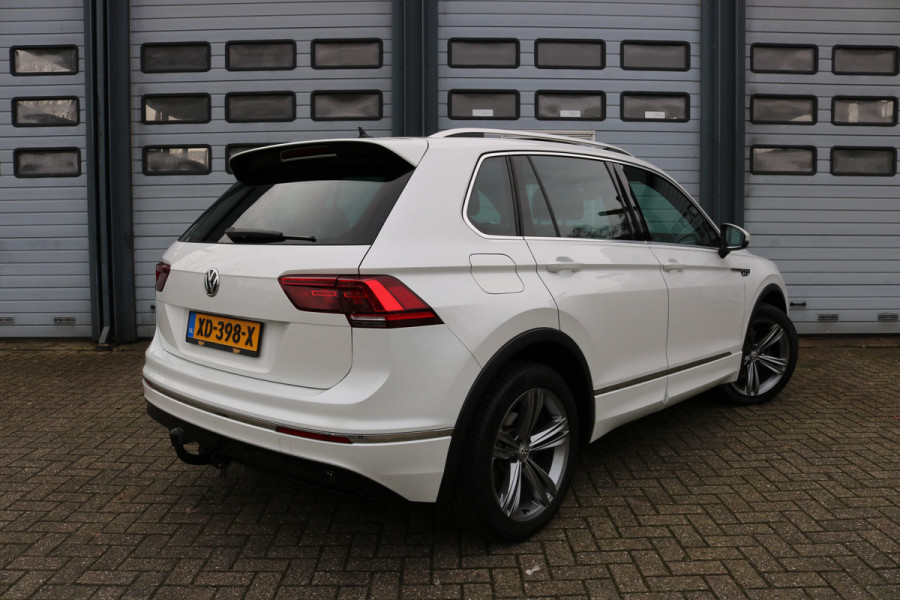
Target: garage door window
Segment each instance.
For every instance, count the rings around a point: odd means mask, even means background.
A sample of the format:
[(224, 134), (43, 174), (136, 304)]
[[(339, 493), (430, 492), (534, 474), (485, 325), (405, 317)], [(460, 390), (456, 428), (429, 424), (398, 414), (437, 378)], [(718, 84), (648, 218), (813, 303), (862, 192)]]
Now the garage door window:
[(60, 177), (75, 177), (81, 175), (81, 163), (80, 150), (76, 148), (47, 148), (43, 149), (19, 149), (14, 151), (14, 168), (15, 176), (21, 178)]
[(818, 47), (811, 45), (787, 45), (765, 44), (752, 44), (751, 49), (751, 70), (756, 73), (785, 73), (812, 74), (818, 72)]
[(760, 174), (811, 175), (816, 173), (816, 148), (809, 146), (755, 146), (751, 147), (750, 164), (751, 173)]
[(656, 70), (687, 71), (690, 67), (690, 45), (685, 42), (629, 41), (623, 41), (621, 47), (621, 68), (625, 70)]
[(848, 147), (833, 147), (831, 154), (831, 171), (833, 175), (856, 176), (892, 176), (896, 174), (896, 164), (897, 160), (896, 149), (892, 147), (872, 148)]
[(204, 72), (210, 70), (210, 44), (205, 42), (197, 42), (193, 43), (149, 43), (141, 46), (141, 70), (145, 73), (199, 72)]
[(892, 97), (887, 98), (859, 97), (834, 97), (832, 107), (832, 123), (836, 125), (869, 125), (892, 126), (897, 124), (897, 99)]
[(78, 51), (77, 46), (71, 45), (63, 46), (46, 46), (12, 47), (10, 51), (11, 75), (65, 75), (78, 73)]
[(311, 47), (311, 64), (314, 69), (379, 68), (383, 65), (383, 45), (381, 39), (347, 39), (345, 40), (313, 40)]
[(754, 95), (751, 99), (751, 119), (752, 123), (771, 124), (815, 124), (817, 119), (817, 102), (815, 96), (790, 96)]
[(17, 98), (12, 101), (12, 121), (14, 126), (21, 127), (40, 127), (73, 126), (79, 124), (79, 102), (77, 97), (65, 97), (61, 98)]
[(685, 122), (689, 120), (689, 96), (685, 94), (674, 94), (647, 92), (646, 93), (624, 92), (621, 97), (621, 120), (626, 121), (666, 121)]
[(535, 95), (535, 118), (542, 120), (603, 120), (605, 116), (605, 94), (601, 92), (567, 91), (538, 91)]
[(210, 121), (210, 96), (206, 94), (175, 94), (171, 95), (145, 95), (142, 99), (142, 122), (146, 124), (179, 123), (206, 123)]
[(574, 69), (603, 69), (605, 65), (605, 43), (600, 40), (570, 40), (538, 39), (535, 43), (535, 66), (539, 68)]
[(837, 74), (858, 75), (881, 75), (892, 76), (898, 74), (898, 47), (886, 46), (882, 47), (876, 46), (835, 46), (833, 50), (833, 72)]
[(226, 69), (232, 71), (267, 70), (293, 70), (296, 65), (296, 46), (294, 40), (275, 40), (273, 41), (261, 41), (227, 42), (226, 47)]

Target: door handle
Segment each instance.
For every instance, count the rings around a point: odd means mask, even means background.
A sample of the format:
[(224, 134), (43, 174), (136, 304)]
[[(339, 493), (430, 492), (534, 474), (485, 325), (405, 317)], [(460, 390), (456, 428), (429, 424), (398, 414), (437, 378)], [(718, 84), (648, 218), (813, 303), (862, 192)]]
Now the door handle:
[(547, 270), (552, 273), (558, 273), (564, 271), (570, 271), (575, 272), (580, 271), (584, 267), (583, 263), (571, 262), (557, 262), (555, 263), (549, 263), (547, 266)]
[(667, 263), (662, 265), (662, 270), (666, 272), (677, 271), (684, 271), (685, 265), (671, 258)]

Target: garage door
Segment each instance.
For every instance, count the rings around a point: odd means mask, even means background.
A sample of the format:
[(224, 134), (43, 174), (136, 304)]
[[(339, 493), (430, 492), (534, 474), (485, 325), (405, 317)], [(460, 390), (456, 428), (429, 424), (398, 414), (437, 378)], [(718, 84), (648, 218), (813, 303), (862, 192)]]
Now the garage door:
[(893, 0), (859, 0), (852, 3), (830, 0), (821, 2), (749, 0), (747, 11), (747, 130), (746, 225), (753, 233), (752, 247), (758, 252), (775, 260), (785, 275), (792, 301), (791, 315), (802, 333), (897, 333), (900, 302), (900, 178), (897, 174), (898, 114), (898, 41), (900, 37), (900, 7)]
[(620, 146), (661, 166), (697, 196), (699, 189), (700, 8), (698, 0), (609, 2), (517, 1), (474, 2), (439, 2), (439, 127), (494, 127), (515, 129), (596, 132), (596, 140)]
[(139, 337), (153, 334), (154, 266), (166, 248), (233, 180), (227, 172), (226, 158), (237, 151), (256, 145), (320, 137), (356, 137), (358, 125), (374, 136), (392, 134), (391, 91), (391, 0), (264, 2), (196, 0), (166, 5), (150, 0), (132, 0), (132, 84), (136, 298)]
[(91, 317), (87, 212), (87, 188), (84, 164), (86, 151), (84, 115), (85, 97), (83, 11), (81, 0), (4, 0), (0, 30), (0, 220), (0, 337), (91, 336)]

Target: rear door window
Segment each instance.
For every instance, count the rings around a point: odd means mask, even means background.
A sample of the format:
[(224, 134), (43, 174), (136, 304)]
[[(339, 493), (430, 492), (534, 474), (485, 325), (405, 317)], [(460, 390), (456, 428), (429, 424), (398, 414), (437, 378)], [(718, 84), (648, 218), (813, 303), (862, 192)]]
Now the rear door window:
[(515, 161), (517, 177), (520, 183), (520, 195), (526, 205), (526, 235), (615, 240), (625, 240), (634, 239), (634, 230), (630, 216), (606, 165), (603, 161), (561, 156), (537, 155), (528, 157), (516, 157)]
[[(287, 150), (263, 149), (262, 154), (254, 159), (260, 165), (245, 177), (249, 183), (238, 182), (230, 189), (200, 217), (182, 237), (180, 241), (210, 243), (264, 243), (338, 245), (367, 245), (373, 242), (412, 173), (413, 167), (395, 155), (388, 156), (383, 149), (374, 150), (379, 156), (368, 157), (364, 155), (344, 153), (338, 148), (312, 148), (321, 155), (282, 158)], [(251, 233), (241, 238), (227, 233), (234, 230)], [(283, 234), (284, 240), (273, 234)]]

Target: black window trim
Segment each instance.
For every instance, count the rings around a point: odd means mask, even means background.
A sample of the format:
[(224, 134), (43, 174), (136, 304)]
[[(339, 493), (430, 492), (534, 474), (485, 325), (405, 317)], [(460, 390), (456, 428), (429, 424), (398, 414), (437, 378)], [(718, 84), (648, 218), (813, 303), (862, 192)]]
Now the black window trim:
[[(798, 74), (814, 74), (818, 73), (819, 49), (817, 45), (813, 44), (771, 43), (753, 43), (750, 48), (750, 71), (754, 73), (775, 73)], [(753, 52), (756, 47), (771, 48), (778, 48), (813, 49), (813, 66), (812, 70), (792, 70), (770, 69), (756, 69), (753, 65)]]
[[(26, 97), (13, 97), (11, 100), (11, 124), (15, 127), (38, 127), (42, 128), (53, 127), (73, 127), (81, 124), (80, 99), (76, 96), (30, 96)], [(17, 122), (18, 116), (18, 102), (23, 101), (40, 101), (43, 100), (74, 100), (76, 113), (76, 121), (62, 124), (20, 123)]]
[[(514, 89), (452, 89), (447, 92), (447, 117), (451, 120), (493, 120), (497, 121), (518, 120), (521, 115), (521, 96), (519, 91)], [(515, 115), (512, 117), (485, 117), (467, 116), (457, 117), (453, 116), (452, 105), (452, 99), (454, 94), (512, 94), (515, 98)]]
[[(82, 157), (80, 147), (68, 146), (70, 147), (45, 147), (23, 148), (17, 148), (13, 150), (13, 160), (14, 176), (17, 178), (27, 179), (48, 178), (69, 178), (81, 176), (83, 173), (81, 165)], [(19, 172), (19, 163), (18, 158), (20, 154), (40, 152), (47, 153), (55, 153), (74, 152), (76, 153), (78, 169), (78, 173), (38, 174), (23, 174)]]
[[(818, 124), (818, 99), (816, 95), (793, 94), (752, 94), (750, 100), (750, 109), (749, 119), (752, 124), (780, 124), (806, 126)], [(798, 100), (812, 100), (812, 110), (811, 112), (812, 120), (808, 122), (804, 121), (800, 122), (779, 120), (754, 119), (754, 104), (757, 99), (775, 99)]]
[[(187, 176), (191, 177), (208, 175), (212, 172), (213, 154), (210, 144), (153, 144), (142, 147), (141, 152), (142, 159), (141, 164), (143, 175), (152, 177), (159, 176)], [(194, 148), (201, 148), (206, 149), (208, 156), (207, 172), (203, 173), (192, 173), (180, 171), (147, 171), (147, 155), (149, 150), (186, 149), (192, 149)]]
[[(208, 93), (196, 92), (189, 92), (185, 93), (158, 93), (142, 94), (140, 106), (141, 114), (141, 123), (147, 125), (160, 125), (165, 126), (166, 125), (199, 124), (211, 122), (211, 116), (212, 108), (211, 95)], [(157, 121), (146, 121), (145, 103), (148, 98), (157, 98), (159, 97), (175, 98), (182, 97), (205, 97), (207, 101), (207, 114), (205, 120), (199, 120)]]
[[(258, 71), (287, 71), (296, 69), (297, 65), (297, 45), (295, 40), (291, 39), (274, 39), (270, 40), (232, 40), (225, 43), (225, 67), (227, 71), (237, 72)], [(236, 67), (231, 65), (230, 52), (231, 46), (236, 45), (256, 46), (273, 45), (279, 44), (290, 44), (292, 48), (292, 62), (291, 66), (275, 67)]]
[[(358, 90), (316, 90), (311, 93), (310, 98), (310, 118), (314, 121), (377, 121), (383, 119), (384, 115), (384, 100), (382, 91), (375, 89), (362, 89)], [(377, 117), (363, 117), (359, 116), (339, 117), (320, 117), (315, 114), (315, 99), (319, 96), (332, 95), (358, 95), (360, 94), (377, 94), (379, 102), (379, 113)]]
[[(852, 45), (842, 44), (833, 46), (832, 51), (832, 73), (836, 75), (847, 75), (892, 76), (896, 76), (900, 71), (900, 47), (889, 45)], [(836, 71), (835, 64), (836, 55), (839, 50), (893, 50), (894, 58), (893, 72), (869, 71)]]
[[(497, 69), (513, 69), (518, 68), (521, 64), (521, 46), (520, 41), (516, 38), (467, 37), (454, 37), (447, 40), (447, 66), (451, 68), (476, 69), (494, 68)], [(453, 42), (484, 43), (513, 43), (515, 47), (515, 65), (496, 63), (498, 64), (471, 65), (467, 64), (458, 65), (453, 63), (453, 55), (452, 48)]]
[[(277, 91), (239, 92), (229, 92), (225, 94), (225, 121), (231, 123), (255, 123), (278, 122), (292, 122), (296, 120), (297, 110), (297, 100), (296, 95), (293, 91), (285, 90), (279, 90)], [(268, 96), (290, 96), (291, 100), (291, 114), (290, 118), (268, 118), (244, 119), (232, 120), (231, 111), (229, 101), (231, 97), (240, 97), (244, 98), (251, 97), (265, 97)]]
[[(895, 96), (861, 96), (841, 95), (832, 97), (831, 108), (831, 123), (836, 126), (845, 127), (851, 126), (874, 127), (892, 127), (898, 125), (898, 112), (900, 112), (900, 100)], [(894, 109), (891, 122), (880, 123), (872, 122), (859, 122), (855, 123), (847, 122), (839, 122), (835, 120), (835, 111), (836, 103), (841, 100), (848, 101), (873, 101), (888, 100), (892, 101)]]
[[(535, 92), (534, 97), (534, 116), (537, 120), (550, 121), (602, 121), (606, 119), (607, 113), (607, 108), (606, 93), (599, 90), (566, 90), (540, 89)], [(538, 115), (538, 98), (543, 94), (555, 94), (565, 96), (599, 96), (601, 100), (601, 110), (602, 114), (599, 118), (591, 117), (543, 117)]]
[[(628, 71), (656, 71), (679, 72), (685, 72), (690, 71), (691, 65), (691, 42), (683, 41), (649, 40), (628, 39), (620, 41), (620, 69)], [(685, 48), (686, 65), (682, 68), (650, 67), (629, 67), (625, 65), (625, 53), (624, 48), (626, 44), (638, 44), (648, 46), (680, 46)]]
[[(573, 39), (561, 38), (537, 38), (534, 43), (534, 66), (539, 69), (545, 69), (600, 70), (605, 69), (607, 65), (606, 54), (607, 56), (606, 43), (604, 40), (584, 38)], [(588, 66), (547, 65), (543, 65), (538, 62), (538, 46), (542, 43), (566, 43), (586, 45), (595, 45), (599, 44), (601, 49), (601, 63), (600, 67)]]
[[(818, 170), (818, 164), (817, 166), (818, 156), (817, 147), (810, 145), (791, 145), (769, 144), (754, 144), (750, 146), (749, 155), (749, 173), (756, 175), (779, 175), (802, 176), (812, 176), (817, 174)], [(792, 150), (812, 150), (812, 171), (762, 171), (754, 170), (753, 158), (754, 150), (758, 148), (762, 148)]]
[[(630, 122), (659, 123), (682, 123), (689, 122), (691, 118), (691, 109), (690, 94), (686, 92), (675, 92), (643, 91), (627, 90), (620, 93), (620, 120)], [(675, 97), (684, 98), (686, 102), (685, 118), (681, 119), (654, 119), (626, 118), (624, 114), (625, 110), (625, 103), (624, 99), (628, 96), (644, 96), (667, 97)]]
[[(310, 44), (310, 67), (316, 70), (362, 69), (381, 69), (384, 65), (384, 41), (380, 38), (370, 37), (372, 38), (317, 38), (312, 40)], [(315, 46), (320, 43), (324, 44), (355, 43), (374, 43), (378, 43), (379, 49), (379, 60), (378, 65), (367, 64), (355, 65), (351, 64), (334, 66), (326, 65), (325, 66), (316, 64), (315, 55)]]
[[(893, 146), (835, 146), (830, 149), (829, 164), (830, 173), (835, 176), (867, 177), (894, 177), (897, 173), (897, 148)], [(892, 157), (891, 163), (892, 165), (892, 172), (888, 173), (870, 173), (848, 172), (840, 172), (835, 170), (834, 163), (834, 159), (835, 151), (840, 151), (842, 150), (866, 150), (889, 151)]]
[[(78, 45), (74, 44), (43, 44), (31, 45), (22, 44), (11, 46), (9, 50), (9, 71), (12, 76), (32, 77), (51, 76), (69, 76), (78, 74), (80, 71), (79, 58), (80, 58)], [(16, 51), (22, 49), (61, 49), (74, 50), (75, 71), (55, 72), (17, 72), (15, 69), (15, 55)]]
[[(174, 42), (146, 42), (141, 45), (140, 56), (140, 68), (142, 73), (149, 74), (184, 73), (192, 73), (207, 72), (211, 70), (211, 44), (207, 41), (176, 41)], [(145, 49), (148, 47), (165, 47), (167, 46), (205, 46), (207, 51), (206, 58), (207, 59), (205, 68), (174, 69), (146, 70), (146, 64)]]

